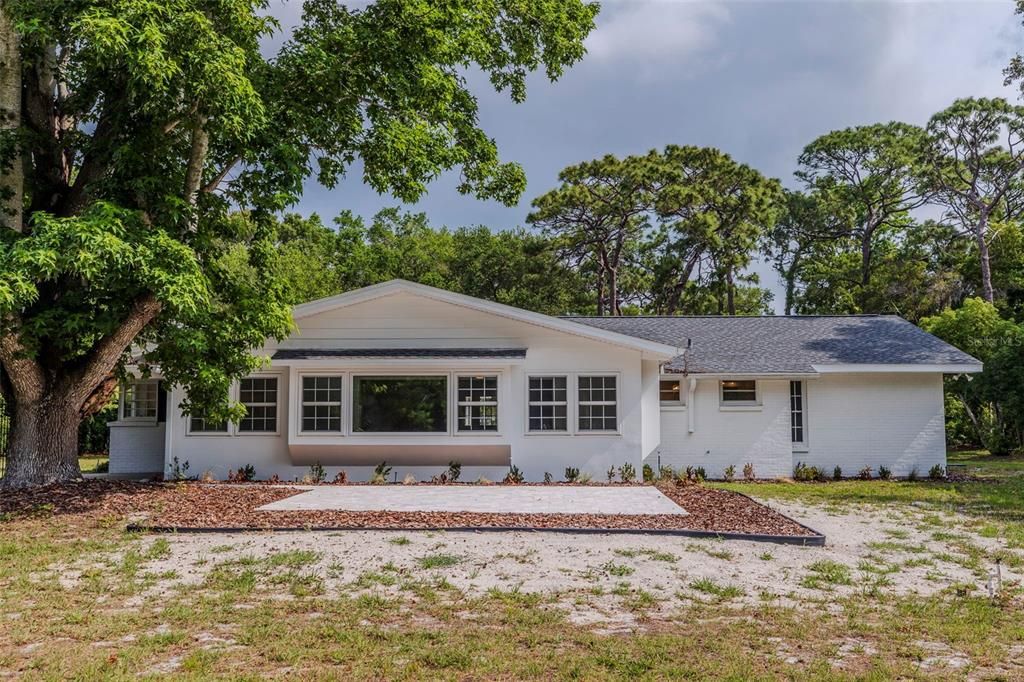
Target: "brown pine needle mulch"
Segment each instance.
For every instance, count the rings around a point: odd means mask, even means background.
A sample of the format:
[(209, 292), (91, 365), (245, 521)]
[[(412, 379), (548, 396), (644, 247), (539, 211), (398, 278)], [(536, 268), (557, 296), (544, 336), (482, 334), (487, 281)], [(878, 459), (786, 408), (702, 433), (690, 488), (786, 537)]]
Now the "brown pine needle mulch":
[(0, 495), (0, 519), (31, 515), (84, 515), (99, 518), (124, 517), (143, 529), (290, 529), (319, 528), (356, 529), (360, 528), (389, 529), (497, 528), (668, 531), (692, 531), (780, 536), (819, 537), (816, 533), (789, 518), (741, 494), (693, 485), (659, 485), (660, 491), (688, 511), (688, 515), (512, 514), (439, 512), (362, 512), (329, 510), (258, 511), (264, 505), (305, 491), (301, 488), (287, 486), (208, 484), (195, 482), (165, 483), (92, 480)]

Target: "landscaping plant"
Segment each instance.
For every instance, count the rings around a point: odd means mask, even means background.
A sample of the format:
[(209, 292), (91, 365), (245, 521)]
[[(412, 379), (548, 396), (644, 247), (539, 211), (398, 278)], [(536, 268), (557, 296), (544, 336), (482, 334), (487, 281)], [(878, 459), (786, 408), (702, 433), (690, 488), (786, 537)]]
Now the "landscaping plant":
[(726, 466), (723, 472), (723, 479), (727, 482), (732, 482), (735, 477), (736, 469), (735, 465), (729, 464), (731, 465)]
[(868, 466), (864, 466), (859, 472), (857, 477), (861, 480), (872, 480), (872, 467)]
[(890, 469), (884, 466), (880, 466), (878, 469), (878, 475), (881, 480), (891, 480), (892, 476), (892, 473)]
[(336, 475), (334, 479), (334, 483), (338, 485), (343, 485), (347, 484), (348, 480), (347, 472), (344, 470), (340, 470)]
[(450, 461), (448, 465), (447, 476), (448, 480), (453, 483), (457, 482), (461, 475), (462, 466), (460, 462), (454, 461)]
[(326, 471), (319, 461), (310, 466), (308, 477), (313, 484), (318, 485), (324, 483), (326, 479)]
[(524, 482), (525, 478), (518, 466), (512, 465), (504, 480), (504, 483), (509, 484), (520, 484)]
[(942, 465), (936, 464), (930, 468), (928, 476), (932, 480), (940, 480), (945, 478), (945, 471)]
[(835, 466), (833, 472), (833, 481), (841, 481), (843, 473), (840, 466)]
[(748, 482), (756, 480), (754, 467), (752, 463), (746, 463), (743, 467), (743, 474), (744, 480), (748, 481)]
[(566, 482), (572, 483), (576, 482), (579, 478), (580, 474), (580, 469), (573, 467), (567, 467), (564, 473), (564, 477)]
[(620, 466), (618, 470), (620, 479), (624, 483), (632, 483), (636, 478), (636, 472), (635, 468), (632, 464), (627, 462)]

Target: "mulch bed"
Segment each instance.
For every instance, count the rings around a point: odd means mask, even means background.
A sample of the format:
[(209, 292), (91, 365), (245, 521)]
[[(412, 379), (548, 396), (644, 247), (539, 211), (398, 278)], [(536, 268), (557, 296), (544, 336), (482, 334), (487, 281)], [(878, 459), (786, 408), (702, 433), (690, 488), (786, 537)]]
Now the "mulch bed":
[(697, 486), (662, 485), (658, 489), (686, 510), (689, 515), (510, 514), (438, 512), (358, 512), (337, 510), (257, 511), (257, 507), (304, 492), (298, 488), (198, 483), (146, 483), (122, 481), (92, 480), (0, 495), (0, 514), (10, 517), (39, 514), (81, 514), (99, 517), (126, 516), (142, 529), (296, 529), (313, 528), (376, 529), (509, 528), (665, 531), (688, 531), (807, 537), (819, 537), (812, 530), (741, 494)]

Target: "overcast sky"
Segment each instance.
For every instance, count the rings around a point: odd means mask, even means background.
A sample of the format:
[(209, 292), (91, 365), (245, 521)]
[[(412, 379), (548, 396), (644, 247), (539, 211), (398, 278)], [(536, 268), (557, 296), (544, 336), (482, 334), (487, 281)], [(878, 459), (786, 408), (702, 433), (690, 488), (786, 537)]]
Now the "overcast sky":
[[(683, 0), (611, 0), (603, 2), (596, 29), (587, 41), (588, 55), (556, 84), (532, 77), (526, 103), (517, 105), (487, 89), (485, 81), (477, 88), (483, 128), (496, 139), (503, 159), (522, 163), (530, 184), (519, 205), (511, 208), (458, 195), (454, 177), (440, 178), (420, 202), (408, 208), (426, 213), (434, 226), (486, 225), (495, 230), (522, 225), (532, 199), (555, 185), (558, 172), (565, 166), (611, 153), (622, 157), (669, 144), (714, 146), (790, 186), (796, 158), (803, 146), (819, 135), (843, 127), (892, 120), (924, 124), (930, 115), (962, 96), (1017, 96), (1016, 91), (1003, 87), (1001, 69), (1024, 42), (1024, 29), (1014, 15), (1012, 0), (881, 1), (773, 0), (694, 2)], [(305, 215), (316, 211), (327, 221), (345, 208), (367, 217), (399, 202), (361, 185), (357, 167), (342, 186), (330, 191), (310, 183), (298, 210)], [(286, 26), (294, 20), (299, 2), (289, 2), (276, 7)], [(776, 278), (769, 268), (758, 266), (763, 282), (778, 293)]]

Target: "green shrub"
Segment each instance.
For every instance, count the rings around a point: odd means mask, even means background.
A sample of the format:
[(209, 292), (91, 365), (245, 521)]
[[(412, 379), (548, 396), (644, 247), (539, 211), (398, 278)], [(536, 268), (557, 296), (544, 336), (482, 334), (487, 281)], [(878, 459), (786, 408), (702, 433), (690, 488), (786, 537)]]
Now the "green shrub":
[(509, 484), (520, 484), (524, 482), (525, 478), (518, 466), (512, 465), (504, 480), (504, 483)]
[(857, 477), (861, 480), (872, 480), (872, 467), (868, 466), (864, 466), (859, 472)]
[(835, 466), (833, 472), (833, 480), (837, 481), (841, 481), (843, 475), (842, 470), (840, 466)]
[(567, 482), (572, 483), (576, 482), (580, 475), (580, 471), (579, 468), (571, 467), (566, 467), (564, 474), (564, 477)]
[(180, 481), (188, 479), (188, 472), (190, 465), (188, 460), (181, 462), (177, 456), (172, 457), (171, 466), (169, 472), (170, 479), (174, 481)]
[(322, 484), (326, 479), (326, 473), (324, 468), (319, 461), (310, 466), (309, 477), (313, 484)]
[(817, 467), (811, 466), (799, 461), (794, 468), (794, 480), (806, 482), (813, 481), (825, 482), (827, 479), (825, 472)]
[(250, 482), (255, 480), (255, 470), (254, 466), (250, 464), (246, 464), (238, 469), (237, 471), (229, 471), (227, 479), (230, 482)]
[(551, 484), (553, 481), (553, 477), (551, 473), (549, 472), (544, 472), (543, 477), (543, 482), (546, 484)]
[(878, 475), (881, 480), (891, 480), (892, 476), (892, 473), (890, 469), (884, 466), (880, 466), (878, 470)]
[(931, 467), (928, 475), (931, 480), (940, 480), (946, 477), (945, 470), (941, 465), (937, 464)]
[(910, 482), (914, 482), (918, 481), (919, 477), (919, 472), (917, 466), (915, 465), (908, 474), (907, 479)]
[(627, 462), (618, 468), (620, 480), (624, 483), (628, 483), (633, 482), (636, 478), (636, 472), (635, 468), (632, 464)]
[(460, 462), (454, 461), (450, 461), (448, 466), (447, 475), (448, 480), (453, 483), (458, 481), (461, 475), (461, 470), (462, 466)]
[(752, 481), (756, 480), (754, 467), (752, 463), (746, 463), (743, 467), (743, 476), (746, 481)]
[(707, 480), (707, 476), (706, 471), (704, 467), (696, 467), (694, 472), (696, 480), (700, 482)]
[(606, 473), (608, 482), (611, 483), (615, 480), (616, 470), (614, 466), (610, 466)]
[(650, 465), (645, 463), (642, 469), (642, 474), (644, 482), (648, 482), (649, 483), (654, 481), (654, 474), (653, 469)]
[(724, 468), (723, 477), (726, 482), (731, 482), (735, 479), (736, 466), (731, 464)]
[(675, 471), (673, 467), (669, 465), (664, 465), (659, 468), (659, 479), (662, 481), (672, 481), (675, 477)]

